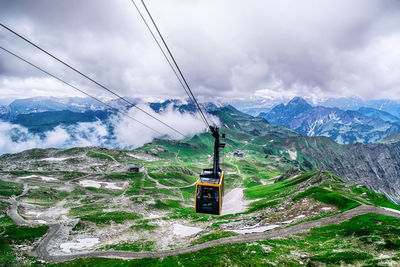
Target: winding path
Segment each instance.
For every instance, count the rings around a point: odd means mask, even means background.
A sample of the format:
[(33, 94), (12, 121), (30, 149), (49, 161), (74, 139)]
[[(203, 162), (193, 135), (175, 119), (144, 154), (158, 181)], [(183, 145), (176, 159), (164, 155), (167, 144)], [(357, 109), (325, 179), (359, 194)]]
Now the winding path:
[(26, 193), (27, 195), (28, 189), (29, 189), (28, 184), (24, 183), (23, 185), (24, 187), (23, 192), (19, 195), (10, 197), (9, 201), (10, 205), (7, 211), (7, 215), (18, 225), (22, 226), (23, 225), (29, 225), (29, 223), (18, 214), (18, 209), (19, 203), (17, 200), (17, 198), (24, 196)]
[(241, 235), (229, 237), (211, 241), (197, 245), (173, 250), (154, 252), (140, 252), (118, 251), (97, 251), (85, 253), (76, 253), (68, 255), (50, 255), (47, 250), (48, 244), (61, 228), (59, 224), (49, 225), (49, 231), (40, 241), (38, 245), (34, 249), (34, 253), (39, 258), (47, 262), (62, 262), (81, 258), (98, 257), (129, 259), (154, 258), (159, 258), (189, 253), (216, 246), (225, 244), (229, 244), (249, 242), (260, 241), (275, 238), (280, 238), (295, 234), (307, 232), (313, 228), (333, 224), (338, 224), (360, 215), (371, 213), (392, 216), (400, 219), (400, 213), (382, 208), (372, 206), (362, 205), (348, 211), (332, 216), (312, 221), (308, 221), (292, 226), (285, 228), (273, 230), (266, 232)]

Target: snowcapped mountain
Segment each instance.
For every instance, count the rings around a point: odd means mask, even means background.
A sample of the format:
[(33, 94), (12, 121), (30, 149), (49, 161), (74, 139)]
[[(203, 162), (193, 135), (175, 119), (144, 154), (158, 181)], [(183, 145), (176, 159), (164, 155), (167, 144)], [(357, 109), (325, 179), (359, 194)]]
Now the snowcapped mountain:
[[(342, 110), (336, 107), (312, 106), (300, 97), (295, 97), (286, 105), (282, 104), (275, 106), (269, 113), (261, 113), (260, 116), (266, 119), (272, 124), (283, 125), (296, 131), (306, 136), (329, 136), (337, 142), (342, 144), (361, 143), (375, 143), (383, 137), (393, 132), (400, 132), (400, 124), (382, 120), (380, 117), (389, 118), (389, 114), (381, 112), (373, 112), (369, 109), (361, 109), (362, 112), (375, 115), (372, 117), (367, 116), (358, 111), (346, 110)], [(396, 118), (392, 115), (391, 120)]]

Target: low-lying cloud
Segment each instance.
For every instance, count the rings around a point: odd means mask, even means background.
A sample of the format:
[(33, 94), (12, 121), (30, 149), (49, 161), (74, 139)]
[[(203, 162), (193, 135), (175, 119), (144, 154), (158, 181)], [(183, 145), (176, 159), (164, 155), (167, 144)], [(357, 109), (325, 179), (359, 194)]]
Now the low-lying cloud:
[[(110, 148), (127, 148), (131, 149), (139, 147), (151, 141), (155, 138), (182, 139), (182, 136), (135, 108), (126, 111), (129, 116), (134, 118), (157, 130), (158, 132), (152, 130), (126, 116), (120, 115), (111, 116), (108, 121), (82, 122), (72, 125), (60, 125), (49, 131), (39, 134), (32, 133), (25, 127), (7, 122), (0, 121), (0, 154), (20, 152), (21, 151), (34, 148), (63, 148), (93, 146), (100, 146)], [(191, 136), (206, 131), (205, 125), (196, 114), (184, 113), (174, 110), (170, 105), (166, 110), (159, 114), (155, 112), (147, 106), (141, 106), (142, 109), (166, 123), (186, 136)], [(217, 118), (208, 114), (209, 120), (214, 124), (220, 124)]]

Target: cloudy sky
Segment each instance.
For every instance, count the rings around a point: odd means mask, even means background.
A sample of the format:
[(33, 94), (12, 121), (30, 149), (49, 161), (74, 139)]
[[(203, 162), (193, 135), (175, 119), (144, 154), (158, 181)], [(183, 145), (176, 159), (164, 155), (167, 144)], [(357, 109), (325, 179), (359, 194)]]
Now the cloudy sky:
[[(202, 101), (213, 99), (230, 100), (263, 97), (270, 99), (286, 99), (297, 95), (314, 98), (340, 97), (353, 96), (369, 99), (386, 98), (400, 100), (400, 0), (303, 0), (258, 1), (254, 0), (145, 0), (194, 92)], [(143, 23), (130, 0), (0, 0), (0, 21), (122, 95), (150, 99), (186, 97), (184, 92)], [(0, 99), (36, 96), (81, 96), (80, 94), (35, 70), (0, 50)], [(20, 55), (94, 95), (108, 97), (106, 93), (1, 28), (0, 33), (0, 45)]]

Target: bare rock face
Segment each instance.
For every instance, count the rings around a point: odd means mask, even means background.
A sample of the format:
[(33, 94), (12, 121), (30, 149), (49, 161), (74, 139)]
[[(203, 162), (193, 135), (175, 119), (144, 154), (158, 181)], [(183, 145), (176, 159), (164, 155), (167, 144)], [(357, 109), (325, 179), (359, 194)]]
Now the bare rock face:
[(394, 202), (400, 203), (400, 142), (388, 144), (362, 144), (358, 143), (349, 145), (341, 145), (336, 143), (331, 139), (327, 137), (299, 137), (283, 139), (272, 144), (266, 149), (266, 153), (277, 152), (281, 150), (296, 149), (298, 154), (296, 165), (305, 170), (314, 169), (318, 169), (330, 171), (345, 180), (351, 183), (364, 185), (377, 192), (383, 193)]

